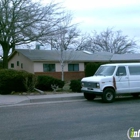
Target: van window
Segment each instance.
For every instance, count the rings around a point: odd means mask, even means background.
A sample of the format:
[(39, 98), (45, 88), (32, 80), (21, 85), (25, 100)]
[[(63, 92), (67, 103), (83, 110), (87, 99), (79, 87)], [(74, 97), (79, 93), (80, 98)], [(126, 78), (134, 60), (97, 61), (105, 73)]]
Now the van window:
[(129, 66), (129, 69), (130, 75), (140, 75), (140, 66)]
[(117, 66), (100, 66), (98, 70), (96, 71), (95, 76), (99, 75), (100, 76), (109, 76), (113, 75), (114, 71), (116, 67)]
[(126, 68), (124, 66), (120, 66), (119, 68), (118, 66), (118, 69), (116, 73), (116, 76), (125, 76), (126, 74)]

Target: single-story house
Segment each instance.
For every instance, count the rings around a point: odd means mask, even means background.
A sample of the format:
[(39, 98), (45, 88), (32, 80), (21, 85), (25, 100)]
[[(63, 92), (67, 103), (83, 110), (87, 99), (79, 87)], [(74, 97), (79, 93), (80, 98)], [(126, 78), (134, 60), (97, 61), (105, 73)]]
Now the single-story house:
[(83, 77), (84, 77), (85, 64), (89, 62), (140, 62), (140, 54), (114, 54), (106, 52), (89, 53), (86, 51), (63, 51), (63, 54), (59, 51), (55, 50), (39, 50), (21, 49), (17, 49), (9, 56), (8, 63), (8, 69), (24, 70), (28, 72), (33, 73), (37, 75), (46, 75), (53, 76), (53, 77), (61, 79), (62, 65), (64, 61), (64, 80), (79, 79)]

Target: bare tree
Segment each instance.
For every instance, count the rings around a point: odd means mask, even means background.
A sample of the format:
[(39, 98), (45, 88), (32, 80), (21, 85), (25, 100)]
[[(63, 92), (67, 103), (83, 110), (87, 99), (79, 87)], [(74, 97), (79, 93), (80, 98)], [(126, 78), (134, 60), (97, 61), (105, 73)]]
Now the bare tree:
[(66, 50), (70, 49), (74, 49), (76, 44), (78, 43), (78, 37), (80, 36), (79, 31), (77, 31), (76, 27), (71, 27), (69, 28), (68, 28), (64, 30), (60, 28), (61, 32), (61, 33), (54, 37), (50, 40), (51, 49), (62, 50), (60, 49)]
[[(58, 26), (60, 33), (56, 35), (52, 37), (54, 38), (50, 38), (50, 40), (45, 43), (49, 43), (51, 45), (51, 49), (56, 50), (56, 53), (57, 51), (59, 56), (60, 54), (60, 61), (59, 59), (61, 66), (61, 72), (62, 72), (61, 76), (61, 80), (64, 81), (64, 69), (65, 63), (68, 63), (68, 58), (70, 62), (72, 57), (73, 58), (72, 52), (74, 51), (75, 47), (78, 43), (78, 40), (80, 36), (80, 32), (77, 27), (77, 24), (71, 24), (72, 18), (72, 14), (70, 14), (68, 13), (66, 17), (67, 17), (64, 22), (61, 23), (59, 27)], [(67, 56), (66, 55), (66, 51), (69, 51), (69, 53), (71, 57)]]
[[(74, 50), (74, 46), (77, 42), (76, 38), (77, 39), (79, 35), (79, 34), (76, 29), (76, 27), (71, 27), (73, 28), (69, 28), (68, 30), (63, 30), (59, 36), (57, 36), (56, 40), (52, 40), (51, 48), (53, 49), (57, 49), (55, 50), (60, 51), (60, 60), (59, 60), (60, 62), (62, 71), (60, 72), (62, 72), (61, 76), (61, 80), (64, 81), (64, 67), (66, 62), (66, 60), (68, 64), (68, 59), (67, 60), (65, 59), (66, 57), (66, 51), (69, 51), (71, 55), (70, 54), (71, 58), (69, 58), (69, 62), (73, 56), (72, 57), (72, 53)], [(67, 57), (68, 58), (68, 56)]]
[(82, 38), (79, 38), (79, 41), (75, 49), (77, 51), (86, 50), (87, 51), (91, 51), (92, 46), (92, 42), (91, 39), (90, 34), (84, 34), (80, 37)]
[(45, 37), (43, 42), (47, 43), (51, 45), (51, 49), (58, 50), (64, 49), (65, 50), (75, 48), (74, 46), (78, 43), (78, 39), (80, 35), (80, 32), (77, 27), (78, 24), (71, 24), (72, 20), (72, 14), (70, 13), (64, 13), (66, 12), (63, 13), (64, 17), (66, 17), (64, 21), (59, 24), (58, 29), (59, 29), (59, 33), (52, 37), (48, 40), (45, 40)]
[(76, 49), (83, 50), (83, 49), (88, 50), (93, 52), (98, 51), (96, 52), (103, 51), (104, 51), (116, 54), (133, 53), (134, 51), (135, 46), (136, 48), (136, 41), (133, 39), (129, 39), (128, 36), (123, 36), (121, 31), (113, 31), (112, 28), (108, 28), (104, 31), (102, 31), (102, 32), (98, 34), (95, 30), (95, 33), (94, 31), (92, 36), (91, 34), (87, 39), (87, 40), (84, 44), (84, 46), (80, 46), (80, 47)]
[(62, 13), (62, 9), (64, 9), (57, 3), (50, 3), (44, 6), (43, 6), (38, 3), (32, 2), (32, 0), (1, 0), (0, 3), (0, 45), (2, 46), (3, 52), (3, 66), (4, 68), (8, 68), (8, 56), (10, 49), (14, 50), (16, 45), (27, 44), (31, 42), (40, 40), (40, 38), (45, 37), (49, 37), (54, 35), (58, 30), (58, 24), (59, 24), (66, 19), (65, 18)]

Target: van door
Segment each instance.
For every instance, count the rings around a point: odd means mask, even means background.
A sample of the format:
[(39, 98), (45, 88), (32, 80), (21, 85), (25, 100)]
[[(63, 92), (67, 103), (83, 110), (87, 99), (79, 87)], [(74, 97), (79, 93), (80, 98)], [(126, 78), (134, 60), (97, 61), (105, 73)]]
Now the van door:
[(115, 78), (116, 82), (116, 93), (129, 93), (130, 92), (129, 89), (130, 91), (129, 84), (129, 78), (128, 73), (125, 66), (119, 66), (116, 72)]

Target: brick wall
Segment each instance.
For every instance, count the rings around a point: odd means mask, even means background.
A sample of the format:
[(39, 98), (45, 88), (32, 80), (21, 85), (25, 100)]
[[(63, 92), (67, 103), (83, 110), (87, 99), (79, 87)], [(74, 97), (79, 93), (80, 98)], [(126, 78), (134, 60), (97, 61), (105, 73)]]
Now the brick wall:
[[(64, 80), (67, 81), (78, 79), (82, 79), (81, 78), (85, 77), (85, 73), (83, 72), (64, 72)], [(61, 79), (61, 72), (35, 72), (35, 75), (45, 75), (53, 77), (59, 79)]]

